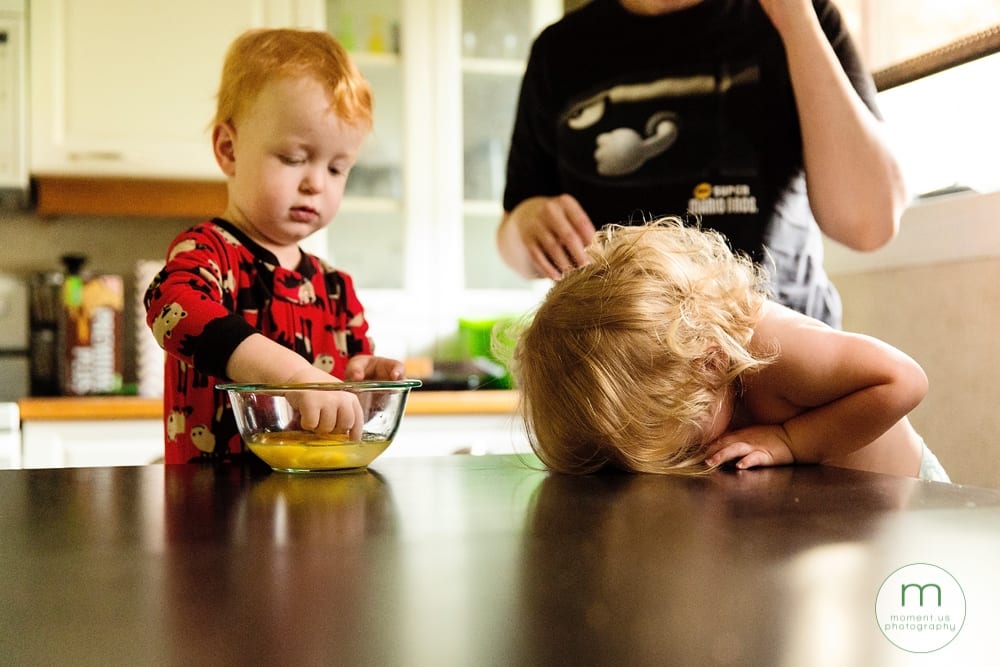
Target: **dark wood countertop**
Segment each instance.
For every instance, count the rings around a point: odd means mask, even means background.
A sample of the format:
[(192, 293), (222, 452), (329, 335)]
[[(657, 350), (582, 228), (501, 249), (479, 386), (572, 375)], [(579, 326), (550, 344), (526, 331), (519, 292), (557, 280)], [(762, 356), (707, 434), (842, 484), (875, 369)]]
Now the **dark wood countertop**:
[[(103, 396), (87, 397), (34, 397), (18, 400), (21, 421), (129, 419), (162, 419), (162, 401), (158, 398)], [(405, 412), (409, 415), (492, 414), (514, 414), (519, 396), (516, 391), (497, 390), (443, 391), (411, 391)]]
[[(686, 478), (643, 475), (549, 476), (516, 456), (452, 456), (377, 460), (367, 473), (297, 476), (226, 466), (190, 465), (0, 471), (0, 648), (9, 664), (642, 665), (980, 665), (995, 662), (996, 600), (999, 596), (1000, 492), (817, 466), (785, 467)], [(896, 571), (919, 562), (946, 570), (962, 587), (962, 620), (956, 637), (932, 656), (911, 654), (888, 640), (875, 600)], [(932, 605), (935, 580), (920, 580)], [(957, 602), (949, 588), (944, 601), (954, 615)]]

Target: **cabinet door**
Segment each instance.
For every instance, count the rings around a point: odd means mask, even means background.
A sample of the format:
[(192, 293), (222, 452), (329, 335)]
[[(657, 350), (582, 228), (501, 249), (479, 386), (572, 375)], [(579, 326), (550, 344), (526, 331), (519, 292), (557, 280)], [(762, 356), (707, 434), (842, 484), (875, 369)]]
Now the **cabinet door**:
[(25, 97), (26, 79), (23, 73), (26, 51), (26, 38), (23, 21), (9, 14), (5, 14), (0, 7), (0, 188), (23, 188), (27, 185), (26, 152), (27, 142), (20, 128), (24, 127), (26, 103)]
[(268, 25), (322, 26), (318, 3), (292, 0), (214, 0), (208, 3), (189, 0), (150, 3), (121, 0), (32, 0), (30, 24), (30, 87), (31, 131), (30, 168), (33, 173), (96, 174), (222, 178), (212, 156), (209, 129), (225, 49), (235, 36), (247, 28)]
[(506, 153), (527, 52), (537, 31), (560, 15), (559, 0), (514, 0), (502, 3), (485, 3), (480, 0), (326, 0), (327, 29), (342, 41), (374, 88), (376, 127), (350, 177), (346, 199), (327, 233), (327, 253), (334, 263), (352, 275), (368, 312), (374, 338), (390, 356), (430, 353), (440, 357), (460, 355), (455, 336), (459, 316), (484, 317), (528, 310), (540, 294), (539, 281), (521, 280), (502, 263), (495, 246), (495, 231), (502, 212), (501, 201)]
[(557, 18), (560, 12), (560, 3), (543, 0), (511, 0), (503, 3), (461, 0), (461, 51), (463, 202), (462, 230), (465, 286), (470, 290), (495, 289), (528, 289), (531, 284), (506, 267), (496, 250), (495, 231), (501, 216), (507, 157), (521, 81), (532, 40), (540, 29)]
[[(373, 130), (366, 139), (357, 163), (351, 171), (341, 208), (330, 229), (326, 255), (339, 266), (350, 272), (353, 267), (364, 267), (355, 277), (361, 286), (370, 289), (403, 289), (405, 285), (406, 219), (404, 188), (404, 160), (408, 150), (406, 129), (409, 122), (403, 113), (417, 114), (405, 96), (406, 62), (402, 50), (402, 23), (405, 11), (401, 0), (326, 0), (326, 28), (349, 51), (355, 63), (373, 88)], [(407, 57), (413, 49), (407, 48)]]
[(512, 415), (488, 415), (457, 414), (453, 415), (407, 415), (394, 441), (382, 456), (387, 457), (411, 457), (462, 454), (480, 455), (489, 454), (530, 454), (532, 451), (520, 419)]
[(79, 467), (141, 465), (162, 461), (163, 453), (163, 422), (157, 419), (138, 419), (132, 420), (59, 421), (27, 421), (22, 424), (22, 463), (25, 468)]

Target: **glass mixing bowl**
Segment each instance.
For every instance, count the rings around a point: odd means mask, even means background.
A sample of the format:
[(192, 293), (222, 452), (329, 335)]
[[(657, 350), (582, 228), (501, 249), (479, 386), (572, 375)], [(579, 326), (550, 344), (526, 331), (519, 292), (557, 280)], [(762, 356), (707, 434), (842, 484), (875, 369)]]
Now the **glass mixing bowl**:
[[(307, 472), (357, 470), (364, 469), (390, 445), (400, 427), (410, 389), (422, 385), (419, 380), (332, 382), (328, 383), (282, 385), (254, 384), (219, 384), (216, 388), (227, 391), (241, 436), (247, 447), (274, 470), (288, 472)], [(331, 405), (333, 401), (359, 402), (364, 416), (360, 436), (303, 427), (300, 421), (302, 406)]]

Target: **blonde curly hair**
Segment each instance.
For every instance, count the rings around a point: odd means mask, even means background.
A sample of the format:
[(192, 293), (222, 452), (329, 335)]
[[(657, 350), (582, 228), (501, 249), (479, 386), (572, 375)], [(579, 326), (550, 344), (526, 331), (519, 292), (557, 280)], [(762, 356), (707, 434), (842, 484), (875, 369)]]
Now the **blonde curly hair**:
[(741, 375), (769, 363), (769, 356), (748, 351), (749, 344), (767, 297), (766, 278), (748, 257), (734, 254), (720, 233), (685, 226), (679, 218), (662, 218), (637, 227), (611, 226), (600, 232), (587, 250), (591, 262), (566, 273), (552, 288), (532, 316), (520, 324), (510, 362), (521, 397), (521, 408), (534, 452), (550, 470), (584, 475), (608, 467), (638, 472), (667, 473), (705, 472), (701, 442), (708, 419), (717, 409), (723, 389), (736, 382)]

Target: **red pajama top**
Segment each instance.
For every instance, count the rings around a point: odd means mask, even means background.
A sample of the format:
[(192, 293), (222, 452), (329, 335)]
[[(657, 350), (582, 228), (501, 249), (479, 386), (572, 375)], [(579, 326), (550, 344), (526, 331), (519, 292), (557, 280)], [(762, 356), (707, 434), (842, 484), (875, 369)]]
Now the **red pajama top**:
[(372, 354), (372, 344), (367, 335), (368, 325), (349, 275), (333, 268), (319, 258), (304, 252), (296, 270), (280, 268), (277, 258), (226, 220), (214, 219), (191, 228), (176, 237), (169, 248), (167, 262), (145, 292), (146, 320), (165, 354), (164, 418), (166, 463), (180, 463), (198, 459), (220, 459), (242, 452), (242, 445), (227, 396), (214, 388), (217, 383), (228, 381), (224, 370), (234, 349), (252, 333), (260, 333), (294, 351), (334, 376), (342, 377), (348, 359), (358, 354)]

